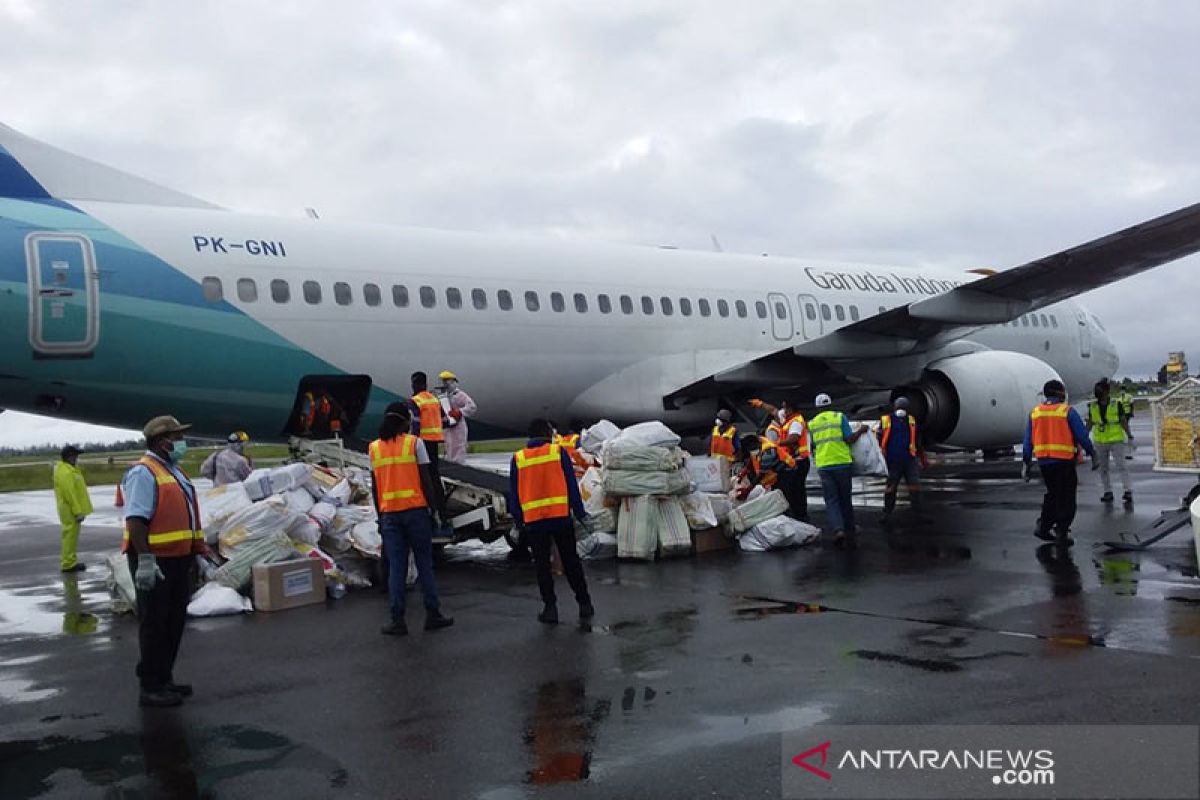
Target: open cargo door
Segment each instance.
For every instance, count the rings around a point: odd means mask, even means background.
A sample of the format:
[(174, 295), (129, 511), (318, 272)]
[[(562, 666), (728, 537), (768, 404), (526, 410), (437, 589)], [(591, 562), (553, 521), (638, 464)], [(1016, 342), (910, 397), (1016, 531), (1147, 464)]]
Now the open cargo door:
[(282, 433), (283, 436), (299, 436), (308, 438), (325, 439), (337, 436), (348, 438), (353, 436), (367, 404), (372, 385), (371, 377), (364, 375), (309, 375), (300, 381), (291, 415)]

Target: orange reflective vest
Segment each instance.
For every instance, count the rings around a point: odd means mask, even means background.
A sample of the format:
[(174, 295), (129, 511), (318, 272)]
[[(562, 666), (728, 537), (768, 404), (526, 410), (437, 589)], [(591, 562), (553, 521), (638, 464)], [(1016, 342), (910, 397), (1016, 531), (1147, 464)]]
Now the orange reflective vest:
[(516, 453), (518, 499), (525, 524), (548, 519), (567, 518), (570, 514), (568, 489), (561, 463), (561, 447), (556, 444), (548, 444), (533, 448), (526, 448)]
[(580, 440), (580, 434), (577, 433), (564, 436), (560, 434), (556, 435), (554, 443), (567, 448), (577, 448)]
[[(154, 513), (149, 522), (149, 542), (151, 553), (157, 557), (178, 557), (207, 552), (203, 532), (199, 526), (200, 516), (194, 488), (191, 500), (170, 470), (155, 458), (146, 455), (137, 463), (149, 469), (155, 478), (157, 493)], [(122, 542), (122, 553), (130, 550), (130, 534), (126, 522)]]
[(778, 460), (780, 468), (787, 469), (794, 469), (797, 465), (797, 460), (792, 454), (790, 448), (782, 446), (773, 441), (764, 438), (761, 443), (762, 453), (764, 456), (769, 452), (773, 452)]
[(803, 427), (797, 443), (783, 447), (795, 459), (808, 459), (810, 455), (809, 446), (807, 424), (801, 413), (795, 413), (782, 423), (774, 421), (768, 426), (767, 432), (775, 431), (778, 437), (776, 442), (781, 442), (788, 437), (787, 429), (797, 420)]
[(735, 446), (736, 428), (732, 425), (726, 430), (722, 431), (721, 426), (715, 425), (712, 431), (710, 443), (710, 457), (723, 456), (728, 459), (732, 460), (735, 452)]
[(1031, 434), (1034, 457), (1040, 459), (1074, 460), (1075, 456), (1075, 441), (1067, 418), (1070, 406), (1065, 403), (1042, 403), (1031, 412)]
[(572, 463), (573, 470), (577, 478), (581, 477), (591, 465), (583, 456), (579, 451), (578, 446), (581, 438), (580, 434), (577, 433), (564, 436), (556, 434), (554, 443), (565, 449)]
[[(907, 419), (909, 431), (909, 438), (908, 451), (911, 456), (917, 456), (917, 435), (915, 418), (908, 414)], [(886, 449), (891, 433), (891, 414), (881, 417), (881, 435), (880, 446), (886, 456)]]
[(424, 391), (413, 396), (412, 401), (418, 406), (420, 425), (420, 438), (425, 441), (436, 442), (444, 442), (444, 435), (442, 421), (442, 408), (439, 400), (430, 391)]
[(376, 440), (370, 443), (369, 450), (378, 504), (380, 513), (398, 512), (427, 507), (422, 487), (419, 467), (416, 456), (418, 437), (408, 434), (401, 434), (390, 440)]

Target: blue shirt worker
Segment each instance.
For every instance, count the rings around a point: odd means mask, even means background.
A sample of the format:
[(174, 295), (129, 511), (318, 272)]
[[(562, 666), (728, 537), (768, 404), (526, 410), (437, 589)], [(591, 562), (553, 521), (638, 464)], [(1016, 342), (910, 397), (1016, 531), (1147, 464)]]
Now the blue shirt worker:
[(920, 445), (917, 422), (910, 412), (908, 398), (898, 397), (893, 403), (893, 411), (882, 417), (878, 434), (888, 470), (884, 493), (883, 520), (888, 521), (895, 508), (899, 483), (904, 479), (912, 507), (919, 520), (923, 519), (921, 512), (920, 466), (924, 465), (925, 457)]
[(522, 529), (533, 555), (543, 607), (537, 619), (545, 624), (556, 624), (559, 620), (551, 563), (551, 547), (556, 546), (568, 582), (578, 603), (580, 621), (587, 621), (595, 615), (576, 544), (571, 515), (583, 522), (587, 517), (567, 449), (554, 443), (554, 429), (548, 419), (534, 419), (529, 426), (529, 440), (525, 448), (515, 454), (511, 461), (508, 506), (518, 528)]
[(173, 671), (183, 634), (192, 586), (191, 570), (195, 555), (207, 554), (195, 488), (178, 465), (188, 449), (183, 433), (190, 428), (169, 415), (151, 419), (143, 429), (148, 449), (139, 462), (128, 470), (122, 483), (126, 504), (125, 530), (122, 544), (137, 591), (140, 658), (136, 671), (141, 687), (139, 705), (154, 707), (177, 706), (194, 692), (190, 685), (175, 683)]
[(861, 424), (857, 430), (852, 430), (847, 415), (832, 409), (832, 398), (827, 394), (821, 393), (814, 400), (819, 412), (808, 423), (810, 450), (821, 482), (828, 523), (833, 530), (834, 546), (844, 547), (848, 541), (852, 544), (856, 529), (852, 499), (852, 456), (851, 445), (869, 429)]
[(1082, 418), (1067, 404), (1065, 387), (1060, 380), (1050, 380), (1043, 387), (1044, 402), (1033, 409), (1027, 424), (1023, 446), (1022, 478), (1029, 481), (1031, 458), (1037, 458), (1040, 473), (1046, 488), (1041, 513), (1034, 532), (1037, 538), (1065, 547), (1073, 544), (1069, 531), (1076, 513), (1077, 476), (1076, 459), (1080, 449), (1092, 458), (1093, 470), (1099, 466), (1096, 453)]

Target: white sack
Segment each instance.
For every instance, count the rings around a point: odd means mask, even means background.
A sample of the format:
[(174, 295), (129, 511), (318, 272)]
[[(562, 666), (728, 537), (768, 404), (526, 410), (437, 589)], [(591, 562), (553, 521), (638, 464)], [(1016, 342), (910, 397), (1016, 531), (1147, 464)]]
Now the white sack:
[(205, 584), (192, 596), (187, 608), (187, 616), (200, 617), (238, 614), (247, 611), (253, 611), (253, 602), (248, 598), (243, 596), (236, 591), (226, 586), (214, 582)]
[(604, 501), (605, 497), (603, 487), (603, 478), (600, 469), (593, 467), (587, 470), (579, 480), (579, 487), (585, 510), (590, 514), (596, 514), (605, 509)]
[(581, 559), (590, 560), (597, 560), (617, 557), (618, 541), (616, 533), (596, 532), (577, 543), (577, 551)]
[(756, 484), (750, 491), (745, 499), (745, 502), (757, 499), (763, 495), (769, 490), (761, 484)]
[(202, 528), (205, 532), (206, 540), (210, 545), (216, 544), (219, 535), (230, 517), (241, 510), (250, 506), (253, 502), (242, 483), (232, 483), (209, 489), (200, 493), (199, 502)]
[(718, 527), (719, 521), (714, 511), (709, 495), (697, 492), (681, 497), (682, 509), (686, 518), (689, 528), (695, 530), (703, 530)]
[(315, 547), (318, 543), (321, 536), (321, 530), (318, 524), (306, 514), (299, 514), (294, 517), (292, 522), (286, 530), (287, 535), (295, 542)]
[(336, 484), (333, 488), (329, 490), (320, 498), (320, 502), (329, 503), (336, 506), (343, 506), (349, 504), (353, 491), (350, 482), (344, 478)]
[(608, 508), (602, 508), (597, 512), (589, 514), (588, 518), (583, 524), (586, 531), (590, 534), (598, 532), (615, 532), (617, 529), (617, 515), (614, 509)]
[(681, 450), (673, 447), (646, 446), (628, 443), (617, 439), (605, 446), (602, 458), (605, 469), (647, 472), (672, 472), (678, 470), (683, 464), (684, 459)]
[(281, 466), (270, 470), (269, 475), (271, 486), (271, 494), (279, 494), (304, 487), (312, 481), (312, 466), (303, 462)]
[(732, 480), (731, 469), (729, 460), (722, 456), (712, 457), (703, 457), (693, 456), (686, 459), (684, 465), (696, 486), (699, 492), (728, 492), (732, 487)]
[(664, 558), (689, 554), (692, 545), (689, 527), (679, 498), (673, 497), (655, 498), (657, 517), (656, 523), (659, 555)]
[(136, 588), (129, 568), (126, 553), (118, 552), (107, 557), (106, 561), (109, 571), (106, 583), (112, 602), (112, 612), (116, 615), (131, 613), (136, 613)]
[(621, 432), (620, 428), (610, 421), (603, 419), (581, 432), (580, 449), (597, 456), (600, 453), (603, 445), (606, 441), (616, 436)]
[(781, 492), (774, 490), (766, 492), (757, 498), (746, 502), (731, 511), (729, 518), (729, 525), (734, 532), (739, 533), (746, 531), (762, 522), (780, 516), (789, 510), (789, 504)]
[(673, 472), (640, 472), (605, 469), (604, 474), (604, 490), (606, 494), (614, 496), (632, 496), (688, 494), (692, 489), (690, 477), (686, 470), (680, 469)]
[(272, 494), (270, 474), (271, 470), (263, 468), (253, 470), (250, 474), (243, 482), (243, 486), (246, 490), (248, 495), (252, 501), (258, 501)]
[(258, 563), (271, 563), (287, 560), (293, 557), (294, 551), (292, 541), (280, 530), (246, 542), (239, 546), (235, 554), (214, 575), (215, 581), (241, 592), (250, 586), (252, 566)]
[(609, 440), (610, 447), (617, 442), (628, 445), (676, 447), (681, 443), (681, 438), (665, 425), (658, 421), (648, 421), (625, 428)]
[(305, 514), (311, 509), (315, 502), (311, 494), (306, 490), (302, 488), (296, 488), (281, 493), (281, 496), (289, 510), (298, 514)]
[(742, 534), (738, 540), (740, 549), (747, 552), (758, 552), (808, 544), (816, 540), (821, 532), (815, 527), (786, 516), (779, 516), (759, 523)]
[(372, 519), (355, 524), (350, 530), (349, 537), (352, 546), (362, 554), (375, 558), (380, 558), (382, 553), (382, 541), (376, 520)]
[(230, 516), (219, 537), (219, 548), (222, 556), (229, 559), (245, 544), (269, 535), (277, 534), (284, 535), (292, 520), (292, 515), (280, 504), (262, 502), (253, 504)]
[(622, 499), (618, 519), (618, 557), (653, 560), (658, 538), (656, 528), (657, 512), (655, 499), (649, 497), (641, 496)]
[(307, 516), (317, 525), (321, 532), (328, 530), (332, 527), (338, 509), (336, 505), (325, 501), (321, 501), (314, 504), (312, 508), (307, 512)]
[(705, 493), (704, 496), (709, 501), (713, 513), (719, 524), (726, 524), (733, 507), (733, 502), (729, 495), (725, 493)]
[(858, 438), (851, 446), (851, 452), (853, 460), (853, 475), (858, 476), (869, 476), (886, 477), (888, 473), (886, 461), (877, 440), (872, 433), (868, 432)]

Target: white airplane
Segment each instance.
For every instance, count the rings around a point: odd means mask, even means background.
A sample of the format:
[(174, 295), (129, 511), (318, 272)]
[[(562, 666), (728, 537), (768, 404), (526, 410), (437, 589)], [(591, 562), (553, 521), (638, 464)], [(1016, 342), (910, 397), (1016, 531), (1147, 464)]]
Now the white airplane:
[(898, 394), (910, 397), (929, 441), (970, 448), (1004, 447), (1016, 441), (1045, 381), (1058, 376), (1077, 398), (1118, 367), (1117, 354), (1100, 321), (1071, 299), (1081, 293), (1200, 250), (1200, 204), (997, 274), (957, 273), (592, 244), (243, 215), (45, 145), (0, 124), (0, 406), (88, 422), (137, 428), (154, 415), (171, 413), (214, 437), (242, 428), (263, 440), (296, 431), (299, 397), (306, 389), (325, 388), (346, 409), (351, 431), (371, 439), (386, 403), (408, 395), (410, 372), (455, 370), (478, 403), (480, 421), (502, 430), (523, 431), (530, 416), (626, 422), (656, 418), (681, 430), (704, 429), (720, 404), (738, 408), (750, 397), (795, 398), (803, 405), (823, 390), (851, 414), (873, 413)]

